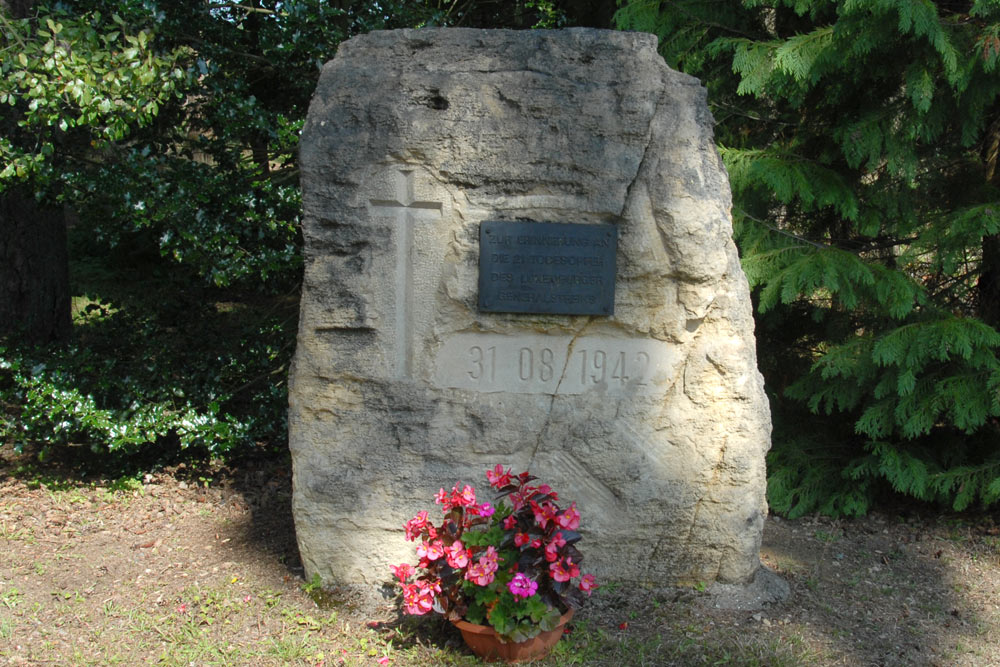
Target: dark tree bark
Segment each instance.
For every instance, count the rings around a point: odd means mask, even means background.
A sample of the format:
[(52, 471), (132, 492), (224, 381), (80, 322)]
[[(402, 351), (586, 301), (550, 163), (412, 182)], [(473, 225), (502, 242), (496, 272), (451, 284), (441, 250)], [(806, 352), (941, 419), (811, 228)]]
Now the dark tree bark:
[(981, 320), (1000, 331), (1000, 235), (995, 234), (984, 237), (982, 243), (982, 261), (980, 275), (978, 281), (978, 315)]
[(71, 331), (68, 265), (65, 220), (62, 210), (40, 207), (31, 195), (15, 188), (10, 188), (0, 196), (0, 335), (10, 335), (28, 343), (43, 343), (67, 338)]
[[(10, 336), (27, 343), (43, 343), (67, 338), (71, 331), (68, 259), (65, 219), (62, 210), (42, 207), (30, 193), (19, 187), (11, 187), (0, 194), (0, 336)], [(0, 0), (0, 9), (16, 19), (28, 18), (34, 9), (35, 0)]]
[(0, 0), (0, 7), (8, 12), (13, 18), (20, 19), (27, 18), (33, 9), (36, 0)]
[[(977, 288), (977, 314), (980, 319), (994, 328), (1000, 329), (1000, 234), (984, 235), (981, 246), (982, 255)], [(991, 115), (994, 119), (989, 126), (984, 141), (984, 154), (987, 182), (994, 186), (1000, 186), (1000, 171), (997, 166), (1000, 161), (1000, 106), (995, 105)]]

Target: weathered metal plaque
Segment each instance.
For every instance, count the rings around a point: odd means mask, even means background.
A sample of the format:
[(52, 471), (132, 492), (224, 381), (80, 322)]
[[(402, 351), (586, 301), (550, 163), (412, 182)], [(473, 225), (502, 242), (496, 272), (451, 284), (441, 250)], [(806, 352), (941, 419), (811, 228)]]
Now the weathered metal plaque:
[(478, 310), (486, 312), (531, 313), (608, 316), (613, 315), (616, 267), (617, 228), (610, 224), (591, 224), (486, 221), (480, 226), (479, 293)]

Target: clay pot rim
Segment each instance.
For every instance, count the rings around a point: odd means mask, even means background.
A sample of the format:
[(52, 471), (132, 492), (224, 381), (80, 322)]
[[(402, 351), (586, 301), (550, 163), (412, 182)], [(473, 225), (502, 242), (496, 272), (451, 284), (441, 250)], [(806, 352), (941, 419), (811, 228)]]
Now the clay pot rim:
[[(450, 621), (462, 631), (479, 634), (496, 634), (495, 629), (490, 625), (482, 625), (472, 623), (463, 619)], [(562, 627), (572, 619), (575, 609), (571, 607), (561, 615), (556, 627)]]

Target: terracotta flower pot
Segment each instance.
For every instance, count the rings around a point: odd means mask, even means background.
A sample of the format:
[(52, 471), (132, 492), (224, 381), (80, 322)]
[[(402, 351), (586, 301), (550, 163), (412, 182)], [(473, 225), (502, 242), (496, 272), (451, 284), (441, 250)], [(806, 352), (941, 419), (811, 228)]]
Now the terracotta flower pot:
[(502, 642), (492, 627), (474, 624), (462, 620), (452, 621), (460, 631), (466, 644), (479, 657), (489, 662), (502, 661), (513, 663), (542, 658), (549, 653), (562, 636), (564, 627), (572, 618), (574, 612), (572, 608), (560, 617), (558, 624), (553, 630), (543, 631), (535, 637), (523, 642)]

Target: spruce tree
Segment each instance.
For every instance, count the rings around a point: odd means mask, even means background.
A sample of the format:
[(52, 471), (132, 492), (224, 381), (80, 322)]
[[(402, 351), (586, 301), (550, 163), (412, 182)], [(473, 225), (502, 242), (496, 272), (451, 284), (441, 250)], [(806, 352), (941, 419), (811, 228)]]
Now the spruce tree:
[(963, 509), (974, 503), (995, 504), (1000, 498), (1000, 229), (1000, 2), (931, 2), (927, 0), (725, 0), (720, 2), (636, 0), (625, 4), (617, 15), (618, 27), (655, 32), (668, 63), (704, 80), (717, 123), (717, 138), (733, 184), (735, 232), (756, 302), (759, 355), (771, 397), (776, 426), (770, 459), (769, 499), (775, 510), (792, 515), (813, 511), (847, 515), (863, 513), (886, 490)]

